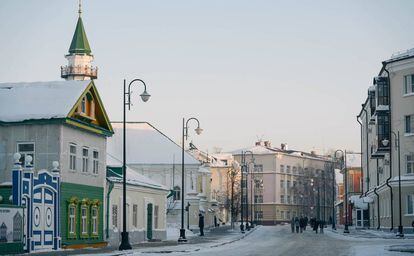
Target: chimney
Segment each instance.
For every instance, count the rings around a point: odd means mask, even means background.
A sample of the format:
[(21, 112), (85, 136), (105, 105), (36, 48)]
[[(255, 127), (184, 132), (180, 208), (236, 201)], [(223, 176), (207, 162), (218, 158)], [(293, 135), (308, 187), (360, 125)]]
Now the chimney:
[(270, 149), (271, 145), (271, 142), (269, 141), (264, 141), (264, 145), (265, 147), (269, 147)]
[(256, 143), (255, 141), (255, 146), (263, 146), (263, 142), (261, 141), (257, 141)]
[(288, 144), (286, 143), (282, 143), (281, 145), (281, 149), (284, 150), (288, 150)]
[(317, 156), (316, 151), (311, 151), (311, 155), (314, 156), (316, 156), (316, 154)]

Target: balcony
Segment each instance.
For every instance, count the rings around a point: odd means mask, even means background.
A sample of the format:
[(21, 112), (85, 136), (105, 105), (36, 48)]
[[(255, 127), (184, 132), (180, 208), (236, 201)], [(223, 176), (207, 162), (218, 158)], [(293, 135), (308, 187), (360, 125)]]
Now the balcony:
[(375, 92), (376, 99), (376, 103), (375, 114), (377, 115), (381, 113), (389, 111), (389, 82), (387, 77), (375, 77), (374, 79), (374, 83), (376, 86), (376, 94)]
[(98, 68), (97, 67), (81, 66), (61, 66), (61, 77), (66, 79), (67, 78), (70, 76), (84, 76), (89, 77), (92, 79), (96, 79), (97, 77)]

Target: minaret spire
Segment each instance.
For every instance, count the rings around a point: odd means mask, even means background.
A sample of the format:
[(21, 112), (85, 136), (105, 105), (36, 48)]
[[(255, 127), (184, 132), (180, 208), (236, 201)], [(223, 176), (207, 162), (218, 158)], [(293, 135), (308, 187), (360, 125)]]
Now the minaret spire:
[(82, 8), (82, 2), (81, 1), (83, 0), (79, 0), (79, 7), (78, 14), (79, 12), (79, 17), (81, 17), (82, 10), (81, 6)]
[(78, 19), (75, 30), (69, 49), (69, 53), (65, 56), (68, 61), (68, 66), (61, 66), (61, 77), (70, 80), (80, 80), (97, 79), (97, 68), (92, 66), (93, 57), (83, 24), (82, 17), (81, 18), (82, 10), (82, 0), (79, 0)]

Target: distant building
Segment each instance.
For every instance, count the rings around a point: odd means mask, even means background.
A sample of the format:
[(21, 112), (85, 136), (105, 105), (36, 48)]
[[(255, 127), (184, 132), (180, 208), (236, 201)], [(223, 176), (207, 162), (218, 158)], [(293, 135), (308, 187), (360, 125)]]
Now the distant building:
[[(241, 152), (248, 150), (254, 153), (254, 168), (249, 167), (249, 175), (242, 183), (244, 190), (244, 202), (248, 202), (248, 211), (244, 212), (244, 216), (248, 215), (250, 220), (252, 216), (257, 219), (259, 223), (266, 225), (271, 225), (288, 222), (294, 217), (304, 215), (311, 217), (316, 217), (328, 222), (331, 220), (333, 203), (332, 193), (333, 187), (333, 163), (330, 158), (318, 155), (314, 152), (309, 153), (288, 149), (287, 144), (282, 144), (280, 148), (272, 147), (269, 141), (258, 141), (254, 146), (232, 152), (235, 160), (241, 163)], [(251, 157), (249, 153), (246, 156), (247, 163), (251, 162)], [(249, 197), (245, 197), (247, 191)]]

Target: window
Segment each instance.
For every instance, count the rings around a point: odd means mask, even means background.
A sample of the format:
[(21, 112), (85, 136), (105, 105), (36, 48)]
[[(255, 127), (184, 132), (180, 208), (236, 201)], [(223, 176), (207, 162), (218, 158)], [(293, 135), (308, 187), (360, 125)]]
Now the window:
[(138, 214), (138, 206), (135, 204), (133, 204), (133, 225), (136, 229), (137, 228)]
[(285, 203), (285, 196), (284, 195), (280, 195), (280, 201), (282, 204)]
[(407, 195), (407, 214), (414, 214), (414, 201), (413, 203), (414, 199), (414, 195)]
[(118, 227), (118, 209), (117, 205), (112, 205), (112, 226), (116, 228)]
[(254, 202), (257, 203), (263, 203), (263, 195), (255, 195), (254, 198), (255, 196)]
[(290, 188), (291, 181), (289, 180), (287, 180), (287, 188)]
[(92, 228), (91, 226), (92, 230), (92, 235), (97, 236), (98, 234), (98, 208), (95, 206), (93, 206), (91, 210)]
[(405, 116), (405, 133), (413, 133), (414, 131), (414, 115), (409, 115)]
[(377, 95), (376, 93), (377, 101), (377, 106), (383, 105), (385, 106), (389, 105), (389, 87), (388, 78), (386, 77), (376, 77), (375, 79), (375, 83), (377, 87)]
[(263, 211), (255, 211), (256, 217), (256, 219), (262, 219), (263, 217)]
[(254, 166), (254, 171), (257, 172), (263, 172), (263, 165), (262, 164), (258, 164)]
[(88, 233), (88, 227), (87, 223), (88, 217), (87, 210), (87, 206), (82, 206), (81, 209), (81, 234), (83, 235), (87, 235)]
[(174, 189), (174, 200), (180, 200), (181, 196), (180, 195), (180, 188), (179, 186), (175, 186)]
[(286, 173), (290, 173), (290, 170), (291, 166), (287, 165), (286, 168)]
[(26, 156), (31, 156), (32, 158), (32, 162), (28, 164), (30, 164), (33, 168), (34, 166), (35, 158), (35, 146), (34, 142), (29, 142), (27, 143), (17, 143), (17, 152), (21, 154), (20, 163), (21, 163), (23, 167), (27, 167), (25, 159), (28, 157)]
[(283, 219), (284, 219), (284, 211), (280, 211), (280, 218)]
[(82, 150), (82, 172), (88, 172), (88, 168), (89, 154), (89, 149), (85, 147)]
[(404, 76), (404, 94), (409, 94), (414, 93), (414, 75), (406, 75), (408, 76)]
[(297, 174), (297, 167), (295, 166), (292, 167), (292, 172), (293, 174)]
[(284, 188), (284, 180), (280, 180), (280, 187), (283, 188)]
[(93, 174), (98, 174), (99, 162), (99, 152), (96, 150), (94, 150), (93, 153)]
[(246, 188), (247, 186), (247, 180), (242, 180), (241, 183), (242, 188)]
[(290, 195), (287, 195), (286, 198), (286, 203), (288, 204), (292, 203), (290, 201)]
[(68, 213), (69, 211), (68, 226), (69, 236), (72, 237), (76, 235), (76, 206), (74, 204), (70, 204), (69, 207)]
[(280, 172), (282, 172), (283, 174), (284, 170), (284, 165), (280, 165)]
[(70, 170), (76, 171), (76, 153), (77, 149), (76, 148), (76, 144), (70, 144), (69, 147), (70, 147), (69, 154), (69, 166)]
[(82, 98), (81, 107), (81, 112), (85, 114), (86, 114), (86, 97), (84, 97)]
[[(379, 147), (384, 147), (386, 146), (381, 143), (385, 139), (390, 140), (389, 135), (390, 135), (389, 128), (389, 115), (386, 113), (379, 112), (377, 116), (377, 131), (378, 143)], [(389, 146), (389, 145), (387, 146), (388, 148)]]
[(156, 205), (154, 207), (154, 229), (158, 229), (159, 212), (159, 207), (160, 206)]
[(412, 154), (406, 155), (406, 172), (407, 174), (411, 174), (414, 173), (414, 154), (410, 153)]

